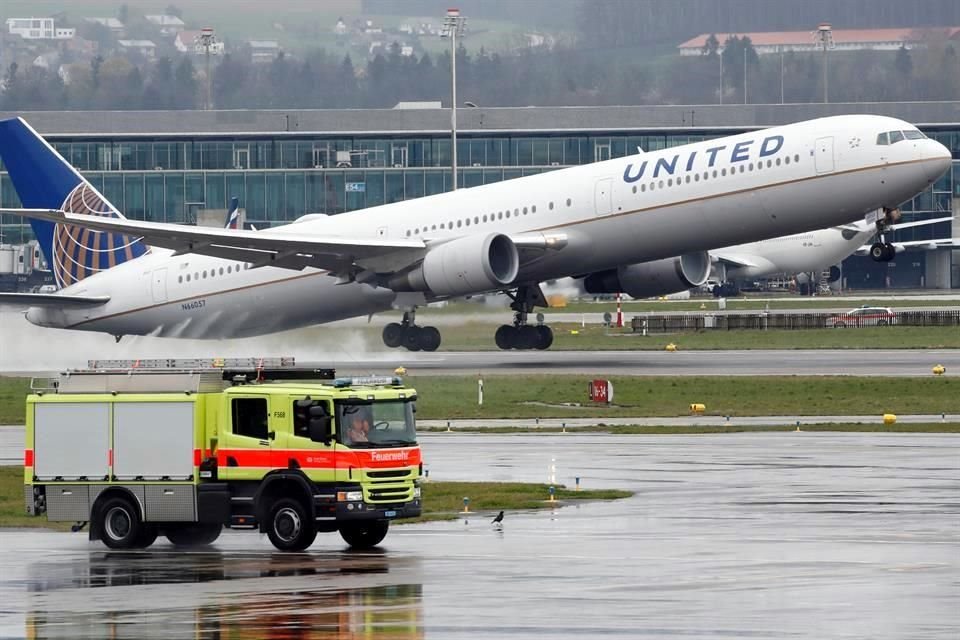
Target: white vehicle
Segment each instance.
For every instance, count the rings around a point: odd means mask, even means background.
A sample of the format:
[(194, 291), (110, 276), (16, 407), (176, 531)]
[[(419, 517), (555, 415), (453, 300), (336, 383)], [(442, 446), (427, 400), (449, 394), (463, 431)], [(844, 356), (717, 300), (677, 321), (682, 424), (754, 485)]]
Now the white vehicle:
[(874, 326), (886, 326), (895, 324), (896, 320), (896, 315), (889, 307), (874, 307), (862, 306), (851, 310), (841, 314), (830, 316), (826, 321), (826, 326), (836, 328)]
[[(708, 249), (850, 223), (879, 208), (887, 214), (938, 179), (951, 166), (951, 152), (904, 121), (886, 117), (857, 115), (823, 118), (331, 216), (310, 215), (287, 225), (256, 231), (205, 228), (127, 220), (20, 118), (0, 122), (0, 153), (25, 209), (0, 210), (29, 218), (62, 289), (56, 295), (5, 295), (5, 301), (30, 307), (25, 317), (36, 325), (109, 333), (194, 338), (222, 338), (258, 335), (398, 308), (405, 309), (403, 322), (386, 325), (384, 344), (432, 351), (441, 344), (438, 329), (415, 325), (415, 307), (434, 301), (502, 290), (513, 299), (514, 323), (498, 328), (495, 341), (502, 348), (547, 348), (553, 340), (549, 327), (528, 325), (528, 313), (547, 303), (538, 283), (567, 276), (587, 276), (603, 288), (642, 298), (702, 285), (711, 270)], [(890, 131), (910, 132), (910, 139), (894, 144), (882, 144)]]

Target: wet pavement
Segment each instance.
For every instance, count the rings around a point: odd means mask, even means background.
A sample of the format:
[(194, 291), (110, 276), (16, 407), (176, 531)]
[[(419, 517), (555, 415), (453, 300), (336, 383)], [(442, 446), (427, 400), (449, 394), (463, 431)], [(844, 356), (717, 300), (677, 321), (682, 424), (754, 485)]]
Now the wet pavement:
[(630, 436), (555, 434), (490, 435), (457, 433), (424, 434), (422, 440), (431, 480), (547, 481), (596, 488), (626, 488), (637, 493), (627, 500), (583, 504), (538, 512), (508, 513), (501, 531), (491, 527), (488, 513), (448, 522), (395, 527), (376, 553), (348, 553), (336, 535), (322, 534), (307, 554), (280, 554), (256, 533), (226, 532), (212, 551), (183, 553), (159, 543), (147, 552), (112, 553), (80, 534), (0, 531), (0, 637), (104, 638), (594, 638), (956, 638), (960, 616), (960, 437), (940, 434), (786, 433), (698, 436)]

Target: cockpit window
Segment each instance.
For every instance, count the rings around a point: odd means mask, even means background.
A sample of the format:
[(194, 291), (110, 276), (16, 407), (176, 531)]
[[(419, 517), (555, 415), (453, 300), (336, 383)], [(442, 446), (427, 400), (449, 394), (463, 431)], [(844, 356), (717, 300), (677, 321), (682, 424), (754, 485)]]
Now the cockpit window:
[(889, 144), (889, 133), (885, 132), (878, 135), (876, 143), (879, 146), (885, 146)]
[(913, 140), (924, 139), (926, 136), (918, 130), (907, 130), (903, 132), (905, 137), (909, 140)]
[(890, 143), (891, 145), (903, 140), (904, 140), (904, 134), (900, 131), (893, 131), (889, 133)]

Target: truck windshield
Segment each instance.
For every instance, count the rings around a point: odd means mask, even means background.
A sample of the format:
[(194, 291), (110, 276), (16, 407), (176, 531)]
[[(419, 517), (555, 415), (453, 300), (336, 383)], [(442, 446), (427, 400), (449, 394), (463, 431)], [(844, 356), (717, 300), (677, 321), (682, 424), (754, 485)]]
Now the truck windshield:
[(372, 402), (355, 401), (351, 402), (344, 401), (336, 403), (338, 440), (353, 448), (381, 448), (416, 445), (413, 401), (396, 400)]

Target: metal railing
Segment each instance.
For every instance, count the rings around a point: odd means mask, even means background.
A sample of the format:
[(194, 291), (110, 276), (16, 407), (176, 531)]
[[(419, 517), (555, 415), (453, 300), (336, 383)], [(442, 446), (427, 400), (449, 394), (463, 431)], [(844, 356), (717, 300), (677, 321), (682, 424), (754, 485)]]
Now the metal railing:
[(710, 330), (788, 330), (880, 326), (888, 325), (926, 327), (960, 326), (960, 310), (933, 310), (929, 311), (910, 311), (861, 317), (844, 313), (738, 313), (724, 314), (702, 313), (651, 315), (634, 316), (631, 320), (632, 331), (636, 333), (675, 333)]

